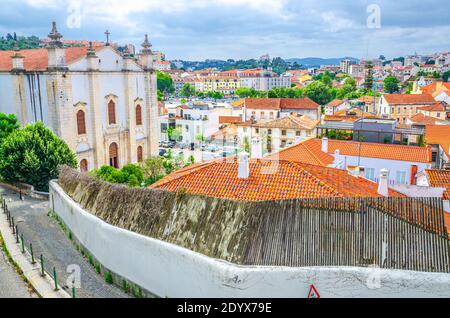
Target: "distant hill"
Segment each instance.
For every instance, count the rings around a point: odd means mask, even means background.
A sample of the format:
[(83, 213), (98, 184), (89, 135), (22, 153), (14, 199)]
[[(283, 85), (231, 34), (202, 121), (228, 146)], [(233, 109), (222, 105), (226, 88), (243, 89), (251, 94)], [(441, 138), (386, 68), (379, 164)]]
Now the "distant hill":
[(342, 59), (348, 59), (352, 61), (359, 62), (359, 59), (354, 58), (350, 57), (336, 58), (326, 58), (308, 57), (306, 58), (295, 58), (285, 59), (286, 62), (293, 63), (297, 62), (297, 63), (307, 67), (314, 67), (324, 65), (339, 65)]

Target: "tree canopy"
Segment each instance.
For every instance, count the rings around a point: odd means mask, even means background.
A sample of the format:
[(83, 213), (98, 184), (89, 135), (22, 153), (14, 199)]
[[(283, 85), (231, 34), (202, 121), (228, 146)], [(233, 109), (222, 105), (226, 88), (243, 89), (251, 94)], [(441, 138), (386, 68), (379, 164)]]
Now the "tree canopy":
[(398, 92), (399, 92), (400, 88), (399, 83), (400, 85), (400, 81), (394, 76), (389, 76), (384, 79), (384, 91), (387, 93), (392, 94)]
[(304, 95), (308, 97), (315, 102), (321, 105), (324, 105), (328, 103), (333, 100), (334, 97), (331, 88), (329, 87), (321, 81), (314, 81), (306, 86), (303, 91)]
[(5, 115), (7, 114), (1, 113), (0, 114), (0, 143), (4, 140), (12, 133), (20, 128), (20, 126), (17, 117), (13, 114)]
[(159, 71), (157, 73), (157, 86), (158, 90), (159, 90), (165, 94), (172, 94), (175, 90), (175, 89), (172, 78), (169, 74)]
[(75, 154), (71, 151), (65, 142), (58, 137), (48, 128), (41, 121), (33, 124), (29, 124), (25, 128), (12, 132), (0, 145), (0, 175), (4, 180), (12, 182), (18, 181), (33, 185), (39, 191), (48, 191), (48, 185), (49, 181), (58, 177), (58, 169), (60, 165), (67, 165), (74, 168), (78, 167)]
[(195, 87), (192, 85), (188, 83), (184, 84), (180, 92), (180, 95), (184, 97), (189, 98), (195, 95)]

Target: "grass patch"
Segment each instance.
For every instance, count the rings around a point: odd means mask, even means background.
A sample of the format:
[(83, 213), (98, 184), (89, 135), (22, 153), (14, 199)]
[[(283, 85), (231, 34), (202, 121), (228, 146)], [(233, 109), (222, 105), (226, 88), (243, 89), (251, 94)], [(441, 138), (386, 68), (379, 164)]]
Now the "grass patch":
[(108, 270), (105, 274), (105, 282), (109, 284), (113, 284), (113, 277), (111, 272), (109, 271)]
[(101, 274), (101, 268), (99, 263), (98, 262), (95, 266), (96, 272), (99, 274)]
[(89, 264), (92, 266), (94, 266), (94, 261), (92, 255), (89, 255), (88, 258)]
[(135, 287), (137, 288), (133, 288), (133, 296), (136, 298), (142, 298), (142, 291), (140, 287)]
[(129, 293), (130, 290), (130, 286), (126, 280), (124, 279), (122, 283), (122, 289), (127, 293)]

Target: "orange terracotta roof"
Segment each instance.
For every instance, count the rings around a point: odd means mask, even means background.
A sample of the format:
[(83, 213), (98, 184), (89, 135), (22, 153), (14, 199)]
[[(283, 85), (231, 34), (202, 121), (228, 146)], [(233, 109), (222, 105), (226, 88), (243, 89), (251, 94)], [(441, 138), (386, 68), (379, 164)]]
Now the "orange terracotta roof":
[(425, 136), (425, 140), (427, 144), (439, 144), (450, 159), (450, 125), (427, 125), (426, 128)]
[(329, 115), (325, 115), (324, 118), (324, 122), (331, 122), (329, 121), (336, 122), (354, 122), (360, 119), (362, 117), (354, 116), (343, 116)]
[(364, 112), (357, 108), (351, 108), (353, 109), (337, 111), (332, 115), (337, 116), (351, 116), (364, 117), (368, 118), (369, 117), (374, 117), (374, 115), (370, 113)]
[(389, 104), (398, 105), (421, 104), (419, 105), (433, 104), (437, 102), (435, 100), (431, 95), (427, 94), (384, 94), (383, 96), (385, 99)]
[(374, 97), (372, 96), (363, 96), (357, 99), (357, 100), (361, 102), (364, 102), (366, 104), (373, 104), (374, 102)]
[(426, 169), (427, 177), (431, 187), (440, 187), (448, 189), (444, 192), (443, 198), (446, 200), (450, 200), (450, 170), (446, 170)]
[(241, 117), (239, 116), (219, 116), (219, 124), (239, 123), (243, 122), (242, 121)]
[(332, 164), (334, 160), (333, 156), (327, 153), (321, 151), (321, 143), (315, 142), (315, 139), (310, 139), (305, 141), (291, 147), (284, 149), (277, 153), (267, 156), (267, 159), (281, 160), (285, 160), (315, 165), (323, 166), (327, 166)]
[(446, 111), (446, 108), (444, 104), (440, 102), (430, 105), (418, 108), (419, 110), (428, 111), (442, 111), (440, 112)]
[[(424, 94), (428, 94), (432, 95), (436, 92), (438, 83), (436, 82), (433, 83), (428, 85), (421, 88), (421, 90)], [(441, 82), (442, 85), (445, 89), (450, 90), (450, 83), (446, 82)]]
[(328, 153), (321, 151), (322, 139), (310, 139), (296, 145), (285, 149), (276, 154), (269, 156), (269, 158), (275, 158), (278, 156), (280, 160), (288, 160), (323, 165), (325, 166), (333, 163), (334, 157), (330, 154), (334, 154), (336, 150), (339, 150), (341, 155), (352, 156), (357, 156), (390, 160), (429, 163), (431, 162), (431, 152), (429, 147), (421, 147), (401, 145), (351, 141), (333, 140), (328, 140)]
[(234, 142), (235, 141), (235, 137), (237, 137), (238, 130), (236, 125), (232, 124), (227, 126), (212, 134), (210, 137), (213, 140), (219, 140), (223, 141), (223, 139), (230, 142)]
[[(30, 71), (45, 71), (48, 66), (48, 53), (47, 49), (39, 49), (21, 50), (20, 53), (24, 58), (24, 66), (25, 70)], [(66, 63), (69, 64), (87, 55), (87, 46), (81, 47), (72, 47), (66, 48)], [(11, 71), (12, 67), (12, 61), (11, 56), (16, 52), (12, 51), (0, 51), (0, 71)], [(103, 47), (97, 47), (94, 49), (98, 50)]]
[(273, 120), (267, 121), (261, 121), (251, 125), (255, 127), (270, 128), (275, 128), (294, 129), (298, 129), (303, 130), (301, 129), (311, 130), (318, 125), (320, 121), (318, 120), (315, 121), (306, 116), (300, 116), (290, 115), (285, 117)]
[(413, 123), (427, 125), (433, 125), (439, 122), (443, 122), (443, 121), (433, 117), (427, 116), (422, 113), (418, 113), (413, 116), (410, 119)]
[[(336, 169), (285, 161), (250, 160), (250, 176), (245, 179), (238, 179), (238, 161), (234, 158), (219, 159), (197, 164), (172, 174), (154, 184), (149, 188), (166, 190), (171, 192), (184, 191), (189, 193), (233, 200), (248, 201), (282, 200), (302, 198), (342, 197), (379, 197), (377, 190), (378, 184), (362, 178), (349, 175), (347, 171)], [(389, 188), (389, 196), (404, 196)]]
[(332, 101), (325, 106), (336, 108), (334, 107), (336, 107), (342, 104), (343, 103), (345, 102), (342, 100), (336, 99)]
[(320, 106), (309, 98), (305, 97), (306, 98), (246, 98), (243, 102), (235, 103), (239, 105), (244, 105), (250, 109), (271, 109), (275, 110), (286, 109), (318, 109)]

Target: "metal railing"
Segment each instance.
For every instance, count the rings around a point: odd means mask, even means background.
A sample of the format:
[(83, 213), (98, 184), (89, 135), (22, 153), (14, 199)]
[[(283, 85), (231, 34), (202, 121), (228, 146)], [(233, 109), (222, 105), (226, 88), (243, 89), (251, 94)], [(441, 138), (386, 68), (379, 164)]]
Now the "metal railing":
[(54, 285), (54, 291), (57, 291), (61, 289), (71, 294), (72, 298), (76, 298), (76, 290), (75, 285), (73, 280), (72, 287), (68, 287), (61, 284), (58, 276), (56, 267), (52, 266), (51, 265), (50, 269), (47, 263), (47, 259), (42, 253), (38, 253), (33, 247), (33, 241), (30, 239), (28, 240), (21, 231), (15, 220), (13, 215), (8, 207), (7, 201), (0, 192), (0, 198), (2, 214), (6, 217), (10, 228), (16, 240), (15, 241), (16, 244), (20, 245), (20, 249), (23, 254), (27, 255), (27, 257), (30, 261), (33, 266), (39, 263), (41, 277), (51, 277)]

